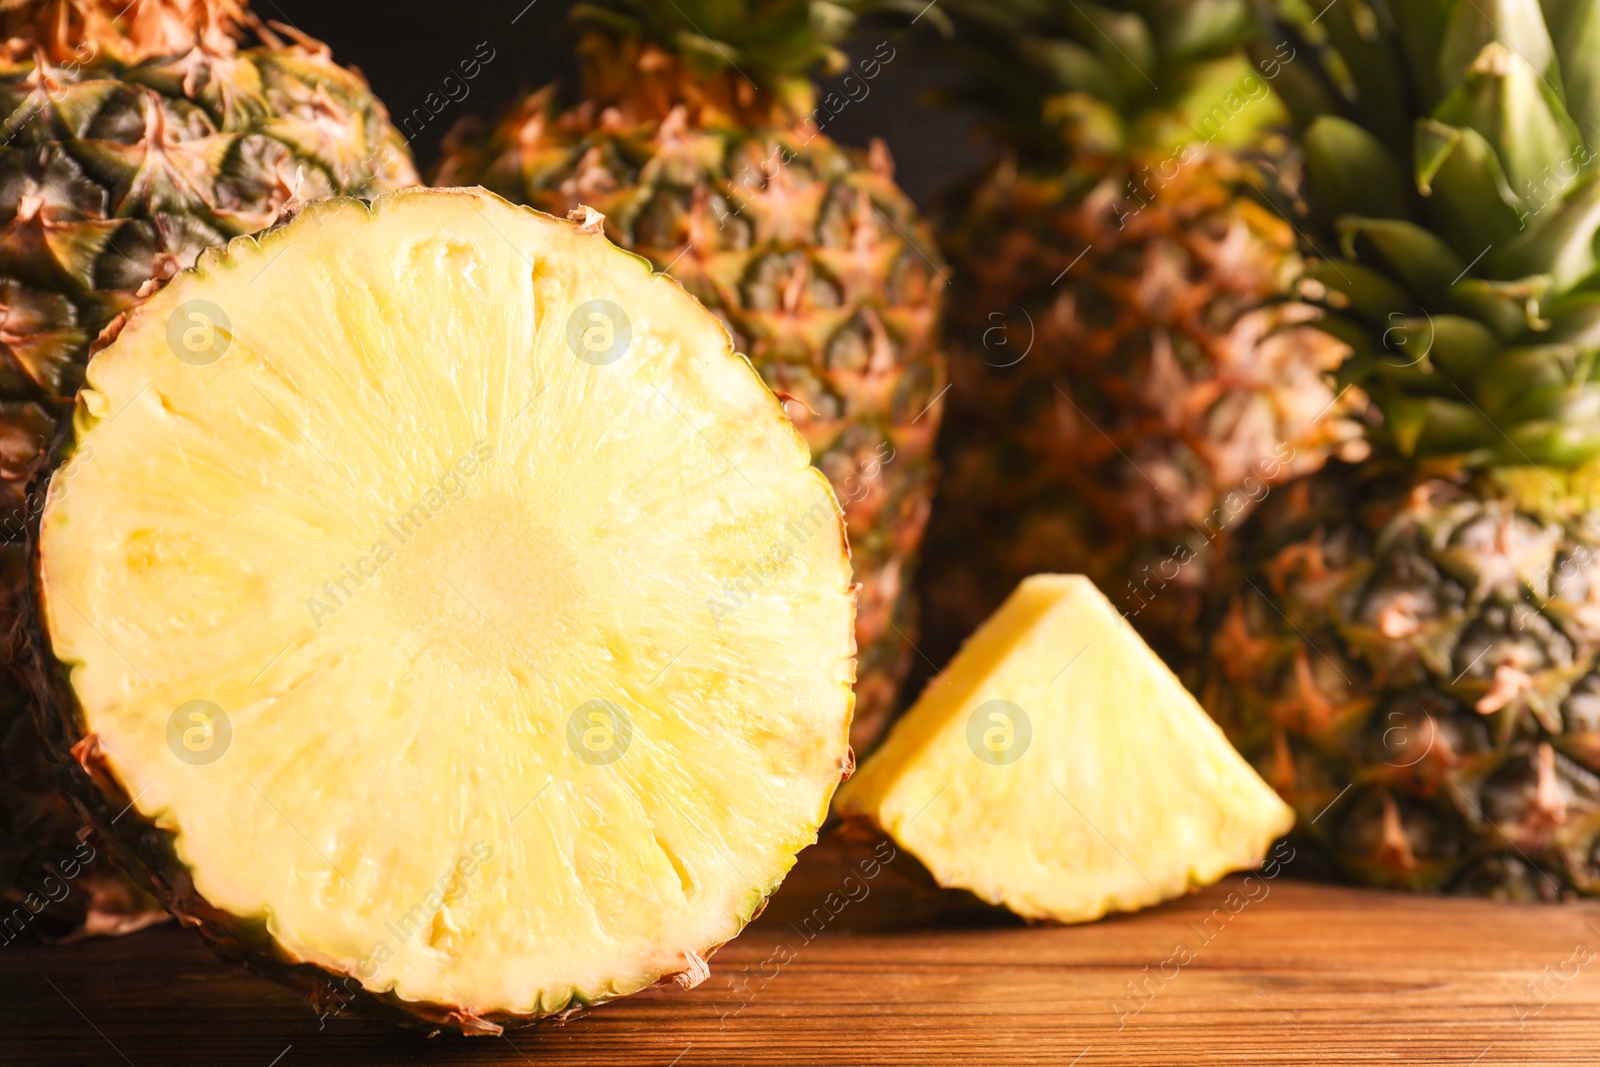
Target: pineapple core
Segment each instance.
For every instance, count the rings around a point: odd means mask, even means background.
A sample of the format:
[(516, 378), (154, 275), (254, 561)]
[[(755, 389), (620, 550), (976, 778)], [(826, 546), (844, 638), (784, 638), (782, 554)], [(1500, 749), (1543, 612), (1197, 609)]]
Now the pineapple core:
[(540, 1015), (629, 993), (669, 975), (704, 977), (704, 956), (738, 932), (815, 835), (846, 760), (853, 671), (853, 596), (839, 508), (781, 407), (712, 316), (677, 286), (597, 233), (469, 189), (314, 203), (286, 227), (207, 255), (140, 308), (89, 368), (70, 455), (53, 480), (41, 526), (40, 598), (53, 654), (67, 667), (84, 737), (93, 734), (137, 819), (170, 833), (173, 855), (205, 902), (270, 940), (269, 950), (385, 996), (479, 1015)]
[(843, 816), (868, 818), (915, 855), (942, 885), (962, 888), (1031, 919), (1077, 922), (1150, 905), (1215, 881), (1228, 872), (1258, 866), (1274, 839), (1291, 828), (1293, 813), (1243, 760), (1186, 690), (1086, 577), (1039, 575), (1026, 579), (896, 725), (884, 745), (840, 792), (836, 807)]

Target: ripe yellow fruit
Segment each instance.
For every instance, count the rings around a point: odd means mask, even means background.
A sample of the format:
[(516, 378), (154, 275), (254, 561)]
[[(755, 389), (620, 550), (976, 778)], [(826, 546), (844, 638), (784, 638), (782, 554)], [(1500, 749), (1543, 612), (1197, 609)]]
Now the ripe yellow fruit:
[(942, 885), (962, 888), (1031, 919), (1077, 922), (1149, 906), (1260, 863), (1273, 840), (1290, 829), (1294, 814), (1239, 756), (1193, 698), (1086, 577), (1039, 574), (1024, 581), (894, 727), (884, 745), (840, 792), (836, 807), (843, 816), (869, 819), (919, 859)]
[[(713, 949), (738, 933), (816, 833), (848, 757), (854, 600), (840, 509), (782, 408), (712, 315), (644, 260), (613, 247), (592, 220), (576, 226), (473, 190), (418, 191), (314, 203), (288, 226), (208, 254), (139, 309), (92, 364), (38, 533), (36, 683), (96, 824), (212, 941), (336, 1005), (349, 1000), (476, 1032), (628, 994), (669, 975), (694, 984)], [(712, 590), (759, 560), (760, 584), (733, 614), (708, 611)]]

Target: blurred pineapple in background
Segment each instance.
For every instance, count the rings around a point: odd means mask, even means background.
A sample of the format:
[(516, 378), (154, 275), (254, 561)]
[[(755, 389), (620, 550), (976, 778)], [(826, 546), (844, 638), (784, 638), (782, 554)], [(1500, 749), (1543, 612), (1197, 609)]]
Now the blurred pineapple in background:
[(1180, 674), (1192, 659), (1203, 589), (1219, 543), (1274, 484), (1314, 469), (1357, 436), (1330, 381), (1345, 347), (1306, 325), (1316, 312), (1284, 295), (1300, 270), (1294, 228), (1260, 193), (1281, 181), (1283, 110), (1271, 87), (1288, 54), (1250, 61), (1243, 50), (1257, 28), (1246, 0), (947, 0), (941, 6), (957, 24), (949, 45), (969, 74), (967, 95), (985, 108), (1007, 147), (1002, 159), (953, 192), (941, 214), (940, 237), (955, 276), (946, 322), (953, 371), (939, 453), (944, 473), (919, 584), (925, 607), (925, 652), (940, 664), (1027, 574), (1050, 571), (1086, 573)]
[[(862, 752), (881, 734), (913, 655), (917, 619), (910, 581), (935, 485), (932, 452), (946, 375), (936, 333), (945, 272), (929, 232), (896, 182), (881, 142), (864, 152), (841, 147), (816, 128), (814, 73), (841, 73), (848, 61), (838, 47), (854, 25), (855, 0), (602, 0), (575, 8), (583, 79), (580, 103), (562, 111), (549, 87), (513, 106), (492, 128), (466, 122), (449, 136), (436, 182), (447, 185), (478, 185), (559, 216), (585, 204), (605, 214), (606, 235), (674, 276), (727, 326), (736, 345), (782, 398), (845, 509), (856, 581), (860, 583), (857, 702), (851, 742)], [(736, 580), (707, 610), (732, 611), (760, 586), (759, 574)], [(857, 77), (876, 77), (896, 53), (887, 42), (856, 62)], [(877, 5), (918, 14), (922, 3)]]
[(1485, 3), (1469, 0), (1347, 0), (1332, 6), (1285, 3), (1287, 38), (1301, 54), (1285, 96), (1304, 105), (1307, 184), (1313, 237), (1338, 258), (1317, 265), (1305, 286), (1331, 309), (1323, 324), (1355, 349), (1345, 373), (1365, 386), (1376, 414), (1370, 462), (1339, 464), (1276, 492), (1234, 538), (1214, 609), (1206, 704), (1243, 751), (1299, 813), (1301, 832), (1344, 877), (1375, 884), (1520, 898), (1600, 893), (1600, 306), (1597, 244), (1600, 222), (1600, 1)]

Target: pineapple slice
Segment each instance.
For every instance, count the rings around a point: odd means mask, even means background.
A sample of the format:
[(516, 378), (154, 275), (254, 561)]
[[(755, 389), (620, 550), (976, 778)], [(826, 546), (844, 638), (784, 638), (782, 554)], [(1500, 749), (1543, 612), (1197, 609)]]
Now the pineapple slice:
[(815, 836), (849, 755), (854, 601), (840, 509), (781, 407), (714, 318), (672, 281), (606, 241), (594, 218), (575, 226), (476, 190), (416, 191), (311, 204), (288, 226), (208, 254), (135, 312), (93, 364), (37, 532), (35, 671), (61, 754), (71, 744), (100, 827), (128, 847), (174, 909), (230, 951), (311, 990), (325, 1008), (356, 1000), (475, 1032), (627, 994), (674, 974), (686, 985), (705, 977), (705, 956), (740, 930)]
[(1294, 814), (1241, 758), (1188, 692), (1084, 576), (1038, 575), (1025, 580), (895, 726), (885, 744), (841, 790), (836, 805), (842, 816), (869, 818), (917, 857), (943, 886), (963, 888), (1030, 919), (1078, 922), (1154, 904), (1260, 863), (1273, 840), (1291, 827)]

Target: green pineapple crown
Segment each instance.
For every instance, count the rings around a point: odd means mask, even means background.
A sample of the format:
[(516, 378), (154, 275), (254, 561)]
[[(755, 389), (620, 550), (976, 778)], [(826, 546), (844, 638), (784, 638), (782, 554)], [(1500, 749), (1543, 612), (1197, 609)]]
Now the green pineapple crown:
[(1194, 141), (1246, 144), (1264, 127), (1283, 121), (1266, 79), (1247, 59), (1244, 48), (1260, 29), (1248, 0), (942, 0), (955, 28), (946, 48), (970, 74), (957, 99), (980, 106), (993, 117), (1004, 139), (1027, 161), (1050, 166), (1060, 161), (1064, 147), (1076, 151), (1122, 152), (1135, 147), (1169, 148)]
[(1600, 225), (1600, 0), (1344, 0), (1329, 6), (1281, 0), (1277, 30), (1305, 61), (1289, 63), (1281, 88), (1304, 129), (1307, 199), (1314, 242), (1326, 260), (1312, 269), (1309, 289), (1330, 307), (1325, 326), (1354, 348), (1344, 375), (1367, 390), (1381, 419), (1374, 442), (1409, 460), (1460, 460), (1473, 467), (1536, 467), (1575, 470), (1600, 458), (1600, 275), (1596, 241)]
[[(612, 41), (649, 43), (679, 60), (691, 77), (707, 82), (726, 78), (753, 87), (798, 115), (810, 111), (814, 94), (812, 77), (839, 72), (849, 64), (841, 45), (863, 15), (882, 13), (917, 16), (923, 6), (914, 0), (588, 0), (573, 7), (571, 17), (580, 28)], [(942, 16), (934, 12), (932, 19), (942, 23)]]

